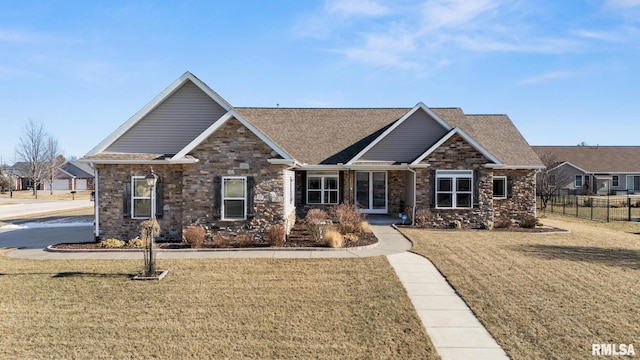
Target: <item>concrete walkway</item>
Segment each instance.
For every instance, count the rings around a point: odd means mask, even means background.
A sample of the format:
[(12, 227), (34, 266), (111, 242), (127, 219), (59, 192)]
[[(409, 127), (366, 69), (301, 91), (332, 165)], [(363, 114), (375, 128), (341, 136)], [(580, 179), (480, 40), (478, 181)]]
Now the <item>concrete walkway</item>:
[(421, 319), (423, 324), (437, 351), (443, 360), (455, 360), (508, 359), (507, 355), (445, 279), (437, 269), (428, 259), (414, 253), (404, 252), (386, 256), (406, 289), (409, 296)]
[[(408, 252), (412, 244), (395, 229), (383, 222), (370, 227), (380, 241), (376, 246), (359, 249), (291, 250), (280, 250), (182, 251), (159, 251), (156, 259), (205, 258), (348, 258), (378, 256), (386, 256), (405, 288), (423, 324), (437, 351), (443, 360), (490, 359), (508, 359), (507, 355), (482, 325), (441, 274), (429, 260), (419, 255)], [(18, 248), (5, 255), (14, 258), (47, 260), (52, 259), (135, 259), (142, 260), (143, 252), (53, 252), (45, 250), (46, 246), (51, 244), (53, 239), (63, 239), (67, 242), (91, 241), (93, 235), (91, 226), (70, 228), (43, 228), (12, 231), (0, 234), (0, 248)]]

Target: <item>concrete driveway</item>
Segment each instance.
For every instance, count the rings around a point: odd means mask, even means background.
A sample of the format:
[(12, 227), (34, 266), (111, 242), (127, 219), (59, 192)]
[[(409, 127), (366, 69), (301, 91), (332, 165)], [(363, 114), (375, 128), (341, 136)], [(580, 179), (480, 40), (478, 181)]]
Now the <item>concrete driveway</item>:
[(25, 199), (8, 199), (2, 198), (0, 201), (0, 220), (11, 219), (17, 219), (23, 216), (29, 215), (49, 213), (59, 211), (71, 210), (89, 207), (93, 207), (94, 203), (89, 200), (78, 200), (52, 201)]

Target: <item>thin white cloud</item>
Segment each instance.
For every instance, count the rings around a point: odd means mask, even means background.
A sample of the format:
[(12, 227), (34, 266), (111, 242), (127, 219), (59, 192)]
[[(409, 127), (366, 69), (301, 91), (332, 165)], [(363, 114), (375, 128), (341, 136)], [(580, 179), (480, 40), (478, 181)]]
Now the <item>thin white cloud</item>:
[(464, 0), (431, 0), (425, 2), (422, 6), (422, 13), (425, 28), (449, 28), (464, 25), (498, 6), (495, 0), (476, 0), (472, 1)]
[(628, 8), (639, 7), (640, 5), (640, 0), (606, 0), (606, 4), (609, 6), (617, 8)]
[[(351, 61), (372, 66), (395, 67), (402, 70), (411, 69), (436, 69), (443, 63), (449, 64), (466, 53), (490, 53), (494, 52), (509, 53), (560, 54), (590, 51), (599, 48), (592, 43), (600, 41), (632, 43), (636, 33), (628, 29), (604, 29), (595, 22), (593, 28), (553, 30), (545, 25), (545, 10), (522, 1), (514, 0), (407, 0), (403, 1), (381, 0), (329, 0), (318, 13), (308, 17), (299, 29), (298, 36), (312, 37), (328, 41), (332, 51), (342, 54)], [(610, 3), (629, 6), (640, 4), (640, 0), (606, 0)]]
[(345, 16), (360, 16), (373, 17), (385, 15), (389, 13), (389, 7), (372, 0), (331, 0), (326, 2), (325, 7), (328, 12), (335, 13)]
[(573, 76), (572, 72), (566, 71), (554, 71), (531, 76), (533, 77), (526, 78), (520, 81), (521, 84), (527, 84), (527, 85), (544, 83), (555, 80), (559, 79), (566, 78)]

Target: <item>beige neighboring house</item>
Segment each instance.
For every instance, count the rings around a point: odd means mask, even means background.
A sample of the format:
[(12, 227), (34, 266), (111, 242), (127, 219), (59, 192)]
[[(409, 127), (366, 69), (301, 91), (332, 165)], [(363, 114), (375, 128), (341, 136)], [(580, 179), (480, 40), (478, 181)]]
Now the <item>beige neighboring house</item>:
[[(397, 216), (404, 213), (411, 219), (416, 210), (431, 210), (438, 226), (446, 227), (456, 220), (469, 229), (480, 227), (488, 221), (507, 219), (516, 223), (535, 214), (535, 172), (544, 166), (507, 115), (468, 115), (458, 108), (430, 108), (421, 103), (408, 108), (272, 108), (234, 107), (188, 71), (88, 153), (82, 160), (93, 167), (95, 174), (96, 210), (95, 233), (98, 238), (133, 238), (138, 232), (139, 222), (154, 213), (161, 225), (163, 239), (180, 239), (183, 228), (193, 225), (203, 225), (210, 234), (220, 231), (262, 234), (270, 225), (281, 224), (287, 229), (310, 208), (328, 207), (342, 203), (354, 204), (364, 213)], [(159, 178), (153, 191), (146, 185), (145, 178), (152, 170)]]
[(567, 179), (566, 184), (559, 185), (567, 194), (596, 194), (600, 195), (613, 194), (640, 194), (640, 146), (531, 146), (541, 158), (545, 153), (552, 153), (558, 162), (551, 170), (556, 171), (561, 171), (563, 174), (562, 178)]

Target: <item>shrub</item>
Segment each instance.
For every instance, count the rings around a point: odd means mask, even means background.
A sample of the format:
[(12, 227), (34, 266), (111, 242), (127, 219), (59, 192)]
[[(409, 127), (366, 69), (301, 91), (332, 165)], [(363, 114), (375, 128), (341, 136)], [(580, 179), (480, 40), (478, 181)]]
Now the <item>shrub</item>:
[(453, 229), (460, 229), (462, 228), (462, 224), (460, 220), (453, 220), (449, 222), (449, 227)]
[(216, 234), (213, 239), (214, 242), (216, 247), (221, 248), (227, 248), (231, 247), (232, 241), (231, 236), (227, 234)]
[(189, 226), (184, 229), (182, 236), (183, 238), (183, 242), (187, 243), (192, 248), (199, 248), (203, 246), (205, 237), (205, 231), (203, 227), (199, 226)]
[(305, 222), (310, 223), (319, 224), (324, 222), (328, 219), (328, 215), (327, 212), (321, 209), (310, 209), (307, 213), (305, 217)]
[(484, 230), (492, 230), (494, 226), (494, 222), (490, 220), (486, 220), (481, 223), (480, 228)]
[(251, 236), (247, 234), (239, 234), (235, 236), (235, 241), (238, 246), (243, 248), (248, 247), (252, 247), (254, 242), (252, 236)]
[(326, 245), (333, 248), (338, 248), (342, 247), (343, 243), (343, 237), (341, 233), (335, 230), (329, 230), (324, 234), (323, 238)]
[(433, 226), (433, 215), (430, 210), (426, 209), (424, 209), (416, 211), (415, 216), (415, 225), (422, 228), (429, 227)]
[(144, 239), (148, 239), (157, 237), (160, 233), (160, 227), (156, 219), (155, 218), (151, 218), (151, 219), (141, 222), (140, 225), (141, 237)]
[(360, 232), (365, 233), (370, 233), (372, 232), (370, 224), (366, 221), (361, 221), (359, 225), (359, 228)]
[(363, 220), (363, 216), (361, 212), (355, 206), (351, 204), (342, 203), (343, 204), (333, 207), (331, 212), (333, 216), (339, 224), (340, 232), (344, 234), (351, 233), (359, 230), (360, 224)]
[(283, 246), (286, 238), (286, 233), (284, 227), (281, 225), (272, 225), (267, 229), (266, 234), (266, 239), (268, 243), (272, 246)]
[(125, 242), (121, 240), (114, 238), (109, 238), (111, 239), (104, 240), (99, 243), (99, 247), (104, 248), (120, 248), (124, 246)]
[(327, 225), (328, 215), (326, 211), (319, 209), (312, 209), (308, 211), (305, 220), (308, 229), (313, 239), (318, 242), (322, 239), (323, 235), (324, 229)]
[(127, 246), (133, 248), (142, 248), (146, 247), (147, 243), (147, 241), (143, 240), (139, 237), (134, 237), (136, 238), (131, 239), (127, 242)]
[(498, 229), (501, 228), (507, 228), (511, 227), (512, 224), (510, 219), (506, 218), (499, 218), (501, 219), (496, 219), (494, 222), (494, 228)]
[(352, 233), (348, 233), (350, 234), (345, 234), (343, 237), (344, 240), (352, 242), (357, 242), (359, 239), (357, 235)]
[(538, 222), (538, 219), (534, 216), (529, 215), (522, 218), (519, 222), (519, 226), (523, 228), (534, 228)]

